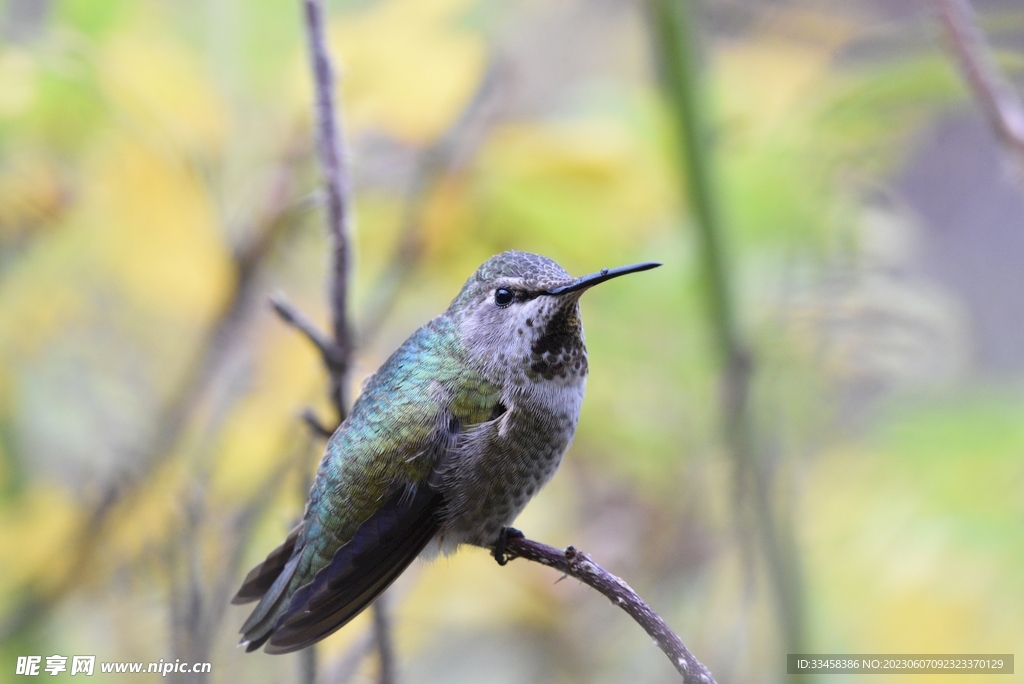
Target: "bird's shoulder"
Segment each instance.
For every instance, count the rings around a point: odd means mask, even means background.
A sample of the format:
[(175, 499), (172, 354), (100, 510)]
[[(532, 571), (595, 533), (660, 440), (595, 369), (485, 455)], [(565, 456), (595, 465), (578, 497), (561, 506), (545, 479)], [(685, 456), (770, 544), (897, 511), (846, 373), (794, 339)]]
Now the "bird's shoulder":
[(367, 431), (383, 438), (390, 448), (400, 451), (421, 443), (437, 428), (450, 428), (446, 420), (454, 418), (463, 427), (486, 421), (493, 406), (500, 398), (502, 388), (488, 380), (469, 364), (455, 324), (446, 317), (438, 317), (412, 334), (368, 380), (362, 393), (354, 405), (352, 414), (341, 432), (354, 436)]

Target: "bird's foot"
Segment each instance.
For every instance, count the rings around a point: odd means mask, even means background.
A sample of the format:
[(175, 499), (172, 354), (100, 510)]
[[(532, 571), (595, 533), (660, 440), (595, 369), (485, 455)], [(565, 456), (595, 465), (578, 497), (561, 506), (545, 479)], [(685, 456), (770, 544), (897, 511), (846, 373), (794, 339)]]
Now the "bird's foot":
[(514, 538), (524, 538), (525, 535), (517, 529), (510, 527), (503, 527), (492, 547), (492, 555), (500, 566), (504, 566), (508, 561), (513, 559), (516, 556), (507, 554), (506, 549), (508, 540)]

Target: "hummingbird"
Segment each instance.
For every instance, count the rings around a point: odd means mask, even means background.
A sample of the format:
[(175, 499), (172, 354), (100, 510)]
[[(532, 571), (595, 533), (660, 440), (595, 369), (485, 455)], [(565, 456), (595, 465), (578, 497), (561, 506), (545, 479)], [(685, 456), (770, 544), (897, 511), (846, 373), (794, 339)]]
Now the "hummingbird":
[(509, 250), (485, 261), (466, 282), (447, 310), (412, 334), (368, 380), (349, 415), (330, 438), (309, 495), (302, 520), (264, 560), (247, 574), (232, 603), (259, 602), (240, 630), (245, 650), (281, 654), (303, 649), (333, 633), (359, 614), (417, 558), (453, 553), (463, 543), (488, 548), (503, 565), (508, 537), (522, 534), (509, 527), (526, 504), (551, 479), (575, 433), (589, 367), (579, 306), (580, 296), (591, 287), (620, 276), (661, 266), (651, 261), (574, 278), (549, 257)]

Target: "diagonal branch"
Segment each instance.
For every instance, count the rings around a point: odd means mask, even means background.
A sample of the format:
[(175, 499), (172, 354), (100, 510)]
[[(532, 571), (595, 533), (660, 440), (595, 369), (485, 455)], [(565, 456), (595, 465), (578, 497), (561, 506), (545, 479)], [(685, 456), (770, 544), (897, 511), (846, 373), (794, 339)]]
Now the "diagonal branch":
[(666, 654), (677, 671), (682, 675), (684, 684), (716, 684), (713, 676), (689, 651), (680, 639), (656, 612), (647, 605), (625, 581), (601, 568), (585, 554), (570, 546), (563, 551), (523, 537), (509, 535), (504, 550), (506, 559), (522, 558), (551, 567), (577, 579), (599, 592), (630, 615), (652, 638), (657, 646)]
[(323, 6), (320, 0), (303, 0), (309, 44), (310, 58), (316, 88), (317, 150), (326, 196), (328, 229), (332, 240), (332, 252), (329, 294), (333, 336), (338, 349), (337, 368), (331, 368), (332, 398), (338, 413), (339, 422), (344, 419), (348, 407), (347, 384), (348, 367), (354, 349), (348, 318), (349, 240), (349, 216), (351, 183), (345, 163), (343, 142), (344, 130), (335, 102), (334, 85), (334, 71), (326, 46)]
[(346, 361), (340, 346), (317, 326), (310, 316), (301, 310), (282, 293), (278, 292), (269, 297), (270, 304), (284, 322), (300, 331), (319, 351), (325, 366), (333, 372), (342, 370)]
[(1024, 180), (1024, 105), (999, 70), (992, 50), (978, 25), (973, 11), (967, 0), (933, 0), (936, 12), (945, 30), (949, 46), (957, 59), (964, 77), (989, 123), (999, 138), (1012, 154)]

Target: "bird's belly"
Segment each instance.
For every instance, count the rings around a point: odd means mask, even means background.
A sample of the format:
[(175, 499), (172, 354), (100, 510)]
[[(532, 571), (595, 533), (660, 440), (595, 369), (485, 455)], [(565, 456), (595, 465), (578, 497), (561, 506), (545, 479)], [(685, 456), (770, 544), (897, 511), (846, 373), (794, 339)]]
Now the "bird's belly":
[(439, 536), (442, 551), (449, 552), (464, 543), (487, 546), (495, 541), (502, 528), (510, 525), (529, 501), (552, 477), (575, 433), (582, 396), (581, 386), (556, 401), (514, 406), (500, 419), (484, 425), (479, 434), (469, 435), (464, 448), (445, 479), (446, 513)]

